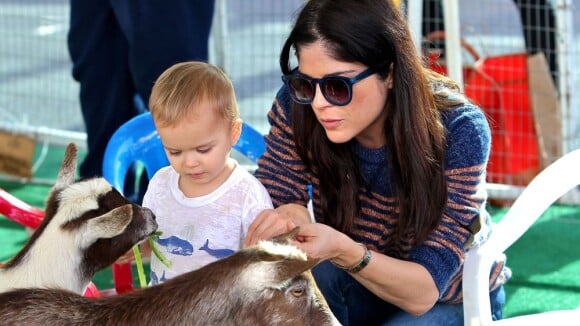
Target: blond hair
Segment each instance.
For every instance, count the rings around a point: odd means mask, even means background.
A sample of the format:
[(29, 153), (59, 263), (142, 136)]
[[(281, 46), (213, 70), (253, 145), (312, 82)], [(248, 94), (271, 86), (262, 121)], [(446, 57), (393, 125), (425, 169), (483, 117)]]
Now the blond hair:
[(163, 72), (156, 81), (153, 87), (149, 102), (149, 107), (156, 124), (163, 126), (172, 126), (186, 118), (189, 118), (197, 114), (206, 114), (196, 109), (200, 103), (207, 102), (217, 116), (232, 123), (239, 119), (239, 111), (232, 82), (222, 69), (209, 63), (196, 61), (190, 61), (175, 64)]

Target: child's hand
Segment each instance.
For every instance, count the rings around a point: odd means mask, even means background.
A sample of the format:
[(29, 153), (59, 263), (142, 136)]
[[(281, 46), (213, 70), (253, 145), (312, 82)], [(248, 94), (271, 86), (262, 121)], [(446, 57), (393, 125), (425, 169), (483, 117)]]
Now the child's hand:
[(152, 250), (149, 241), (145, 241), (141, 243), (140, 242), (139, 247), (141, 254), (142, 257), (150, 257)]
[[(115, 261), (116, 264), (122, 264), (131, 263), (135, 261), (135, 257), (132, 249), (126, 253)], [(150, 257), (152, 251), (148, 241), (145, 241), (139, 244), (139, 246), (140, 251), (142, 258), (146, 258)]]

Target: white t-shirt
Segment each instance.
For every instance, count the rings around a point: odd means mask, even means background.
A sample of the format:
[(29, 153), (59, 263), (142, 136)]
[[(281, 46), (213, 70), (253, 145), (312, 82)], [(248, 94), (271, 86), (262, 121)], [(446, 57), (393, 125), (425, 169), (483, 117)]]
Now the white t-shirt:
[(263, 185), (234, 159), (229, 159), (235, 161), (235, 168), (227, 180), (219, 187), (208, 195), (188, 199), (178, 187), (179, 175), (171, 166), (160, 169), (151, 180), (143, 200), (143, 206), (149, 208), (155, 213), (161, 234), (156, 244), (157, 248), (173, 264), (169, 269), (151, 253), (151, 284), (153, 285), (189, 271), (197, 269), (207, 264), (229, 255), (241, 248), (249, 226), (260, 212), (273, 207), (270, 197)]

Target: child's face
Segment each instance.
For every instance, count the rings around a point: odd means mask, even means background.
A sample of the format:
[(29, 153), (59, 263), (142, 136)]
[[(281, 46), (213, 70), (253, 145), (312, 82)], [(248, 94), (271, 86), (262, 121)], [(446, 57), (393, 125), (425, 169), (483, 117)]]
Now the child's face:
[(230, 123), (216, 116), (212, 111), (213, 109), (202, 103), (198, 108), (198, 112), (209, 112), (205, 114), (197, 114), (182, 121), (175, 125), (157, 128), (171, 166), (180, 174), (179, 186), (183, 193), (189, 197), (204, 195), (218, 188), (229, 176), (233, 167), (227, 165), (230, 150), (237, 140), (237, 136)]

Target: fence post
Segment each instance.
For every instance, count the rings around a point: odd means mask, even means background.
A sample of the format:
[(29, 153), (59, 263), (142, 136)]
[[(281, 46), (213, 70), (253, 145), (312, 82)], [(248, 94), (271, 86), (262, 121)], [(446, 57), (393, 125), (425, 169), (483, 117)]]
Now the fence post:
[(445, 49), (446, 64), (448, 68), (448, 76), (457, 82), (460, 88), (464, 91), (464, 85), (462, 69), (462, 49), (460, 43), (460, 30), (459, 19), (458, 0), (443, 0), (444, 21), (445, 31), (446, 32)]

